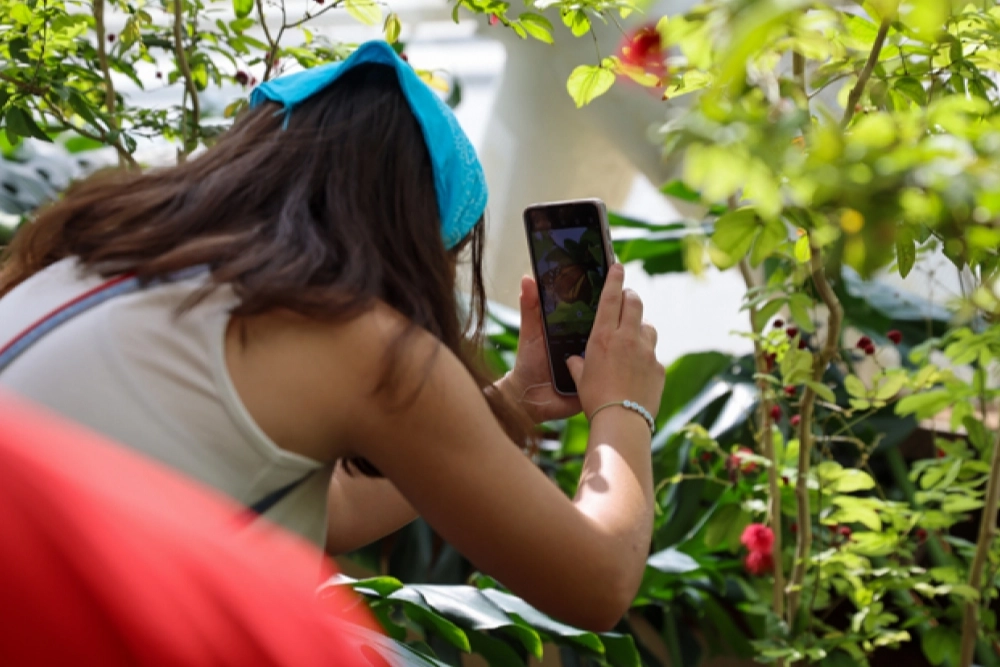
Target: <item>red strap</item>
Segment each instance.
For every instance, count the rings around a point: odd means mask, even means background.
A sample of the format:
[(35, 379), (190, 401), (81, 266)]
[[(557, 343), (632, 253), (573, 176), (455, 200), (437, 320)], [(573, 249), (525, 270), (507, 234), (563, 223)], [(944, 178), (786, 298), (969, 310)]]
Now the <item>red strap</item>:
[(92, 296), (134, 277), (136, 273), (127, 273), (108, 280), (81, 294), (46, 314), (34, 322), (0, 348), (0, 355), (2, 355), (37, 328), (45, 322), (82, 301)]

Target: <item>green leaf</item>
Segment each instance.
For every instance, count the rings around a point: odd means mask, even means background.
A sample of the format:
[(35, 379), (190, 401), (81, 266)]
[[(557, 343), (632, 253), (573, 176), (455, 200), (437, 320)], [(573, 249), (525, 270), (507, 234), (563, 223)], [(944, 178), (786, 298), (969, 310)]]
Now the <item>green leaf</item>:
[(810, 261), (812, 256), (809, 237), (804, 233), (796, 242), (794, 246), (794, 256), (797, 262), (802, 263), (806, 263)]
[(832, 389), (826, 385), (816, 381), (808, 380), (805, 384), (814, 391), (817, 396), (826, 402), (836, 404), (836, 397)]
[(874, 389), (874, 398), (877, 400), (888, 400), (895, 396), (903, 388), (906, 383), (907, 379), (905, 375), (901, 373), (885, 376), (879, 379)]
[(579, 37), (587, 33), (591, 27), (590, 21), (585, 12), (581, 9), (576, 9), (563, 15), (563, 22), (569, 28), (575, 37)]
[(379, 24), (382, 20), (382, 13), (381, 6), (374, 0), (345, 0), (345, 6), (349, 14), (358, 21), (366, 25), (375, 26)]
[(908, 228), (904, 227), (898, 232), (895, 244), (897, 269), (901, 277), (905, 278), (911, 271), (915, 263), (916, 255), (915, 241), (912, 233)]
[(710, 549), (725, 547), (732, 552), (736, 552), (740, 545), (739, 541), (743, 531), (750, 522), (751, 516), (737, 504), (729, 504), (718, 508), (708, 523), (705, 535), (705, 545)]
[(929, 628), (922, 634), (921, 641), (922, 650), (929, 661), (936, 666), (942, 665), (947, 661), (951, 664), (957, 664), (960, 653), (961, 638), (958, 632), (943, 624), (939, 624)]
[(7, 13), (10, 18), (17, 23), (25, 25), (30, 23), (33, 17), (31, 9), (25, 3), (15, 3), (7, 8)]
[(808, 310), (814, 305), (812, 300), (808, 295), (797, 292), (789, 296), (788, 307), (793, 319), (798, 326), (803, 330), (810, 333), (815, 331), (815, 326)]
[(516, 596), (494, 589), (487, 589), (480, 591), (484, 596), (499, 608), (520, 622), (545, 633), (557, 643), (574, 645), (599, 655), (604, 653), (604, 648), (600, 639), (596, 634), (558, 622), (539, 611)]
[(875, 487), (875, 481), (869, 474), (861, 470), (853, 469), (844, 469), (842, 473), (832, 482), (831, 487), (834, 492), (847, 493), (871, 489)]
[(545, 43), (552, 44), (553, 40), (551, 33), (553, 28), (551, 23), (543, 16), (533, 13), (524, 13), (517, 18), (528, 34), (536, 39)]
[(954, 403), (951, 395), (947, 390), (939, 389), (906, 396), (896, 404), (896, 414), (903, 416), (912, 414), (919, 419), (924, 419), (934, 416)]
[(893, 87), (910, 99), (921, 106), (926, 106), (927, 102), (927, 96), (926, 91), (920, 81), (911, 76), (902, 76), (894, 82)]
[(755, 267), (760, 265), (764, 260), (771, 256), (778, 247), (784, 242), (788, 240), (788, 233), (784, 223), (779, 219), (770, 219), (764, 226), (760, 234), (756, 239), (751, 252), (750, 261), (751, 265)]
[(982, 500), (962, 495), (952, 494), (947, 496), (942, 503), (941, 508), (945, 512), (954, 514), (973, 511), (982, 508), (984, 504)]
[(401, 30), (401, 22), (397, 14), (394, 12), (389, 14), (386, 20), (384, 28), (385, 40), (392, 45), (398, 41)]
[(719, 269), (725, 269), (734, 266), (745, 256), (760, 230), (758, 219), (753, 209), (745, 208), (723, 214), (715, 223), (711, 239), (714, 246), (722, 253), (723, 257), (712, 257)]
[(613, 84), (615, 79), (614, 73), (608, 69), (601, 66), (582, 65), (575, 68), (568, 78), (567, 85), (567, 90), (577, 107), (581, 108), (609, 90)]
[(754, 326), (758, 329), (762, 329), (770, 321), (773, 316), (777, 314), (786, 303), (786, 299), (782, 298), (775, 298), (759, 308), (754, 314)]
[(784, 383), (790, 385), (796, 385), (805, 382), (810, 376), (812, 371), (813, 357), (812, 353), (807, 350), (797, 349), (788, 349), (780, 362), (780, 368)]
[(233, 0), (233, 10), (237, 18), (240, 19), (249, 16), (254, 6), (254, 0)]
[(844, 380), (844, 385), (846, 390), (850, 396), (858, 398), (865, 398), (868, 394), (868, 389), (858, 377), (854, 375), (847, 375)]
[(677, 179), (669, 182), (665, 184), (660, 188), (660, 192), (665, 195), (688, 202), (700, 202), (701, 198), (700, 194), (690, 188), (681, 180)]
[[(860, 532), (853, 535), (848, 548), (853, 552), (867, 556), (884, 556), (893, 553), (897, 547), (897, 538), (895, 535), (877, 532)], [(879, 523), (876, 516), (876, 523)]]
[(647, 560), (647, 566), (665, 573), (682, 574), (700, 569), (700, 566), (696, 560), (690, 556), (672, 547), (653, 554)]
[(31, 115), (23, 109), (19, 107), (11, 107), (7, 112), (5, 119), (5, 124), (8, 129), (16, 135), (24, 137), (31, 137), (45, 141), (52, 142), (48, 136), (35, 122)]

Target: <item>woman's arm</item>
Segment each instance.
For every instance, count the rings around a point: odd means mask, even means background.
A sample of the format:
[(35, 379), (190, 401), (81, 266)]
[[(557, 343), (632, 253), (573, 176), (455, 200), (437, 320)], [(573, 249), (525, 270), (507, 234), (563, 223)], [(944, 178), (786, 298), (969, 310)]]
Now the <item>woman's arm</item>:
[[(341, 344), (350, 344), (351, 354), (337, 354), (341, 378), (354, 378), (356, 401), (338, 412), (352, 416), (343, 422), (344, 441), (353, 443), (351, 454), (366, 457), (382, 471), (430, 524), (474, 563), (540, 609), (579, 626), (600, 630), (611, 628), (629, 606), (642, 577), (652, 525), (653, 492), (649, 448), (650, 434), (642, 417), (621, 407), (606, 408), (595, 418), (578, 495), (570, 501), (504, 435), (477, 387), (460, 362), (427, 333), (414, 336), (402, 365), (400, 397), (417, 389), (416, 398), (402, 407), (371, 395), (385, 348), (403, 323), (385, 307), (345, 325)], [(585, 410), (591, 411), (606, 402), (634, 399), (654, 410), (658, 404), (663, 374), (653, 355), (655, 338), (641, 322), (642, 306), (636, 295), (622, 292), (622, 270), (618, 265), (610, 272), (586, 359), (571, 359)], [(429, 371), (425, 359), (434, 354)]]
[[(383, 479), (372, 479), (359, 474), (349, 475), (339, 467), (331, 483), (328, 506), (329, 526), (326, 551), (334, 555), (353, 551), (397, 530), (417, 517), (416, 511), (391, 483)], [(560, 396), (553, 389), (542, 327), (543, 323), (537, 286), (531, 277), (524, 276), (521, 283), (520, 306), (520, 326), (517, 357), (514, 369), (493, 385), (512, 403), (521, 404), (536, 423), (569, 417), (580, 412), (580, 401), (575, 397)]]
[(368, 477), (358, 472), (348, 475), (342, 466), (338, 466), (331, 482), (328, 498), (328, 530), (326, 544), (326, 551), (333, 555), (343, 554), (362, 547), (401, 528), (418, 516), (411, 505), (388, 479)]

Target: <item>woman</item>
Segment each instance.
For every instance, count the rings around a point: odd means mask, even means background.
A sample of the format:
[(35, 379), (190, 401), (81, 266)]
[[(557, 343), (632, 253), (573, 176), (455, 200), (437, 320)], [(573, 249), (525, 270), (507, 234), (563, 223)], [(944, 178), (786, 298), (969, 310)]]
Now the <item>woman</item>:
[[(15, 339), (43, 315), (104, 285), (111, 295), (134, 273), (142, 288), (115, 295), (74, 315), (35, 341), (0, 371), (0, 384), (210, 484), (272, 520), (342, 553), (395, 530), (419, 514), (477, 565), (542, 610), (582, 627), (600, 630), (613, 626), (632, 600), (643, 572), (652, 523), (653, 495), (647, 418), (630, 402), (656, 410), (664, 376), (653, 355), (656, 332), (642, 321), (642, 303), (623, 283), (622, 267), (610, 269), (586, 357), (568, 360), (579, 390), (578, 403), (551, 391), (535, 284), (523, 280), (521, 351), (513, 373), (492, 386), (476, 363), (455, 296), (457, 262), (464, 249), (471, 251), (474, 341), (481, 330), (484, 298), (481, 274), (485, 181), (471, 146), (449, 111), (386, 43), (363, 44), (347, 61), (278, 79), (255, 90), (252, 109), (212, 149), (185, 164), (144, 174), (111, 173), (80, 183), (16, 237), (0, 270), (0, 342)], [(582, 410), (592, 419), (590, 444), (576, 497), (568, 500), (521, 452), (531, 424)]]

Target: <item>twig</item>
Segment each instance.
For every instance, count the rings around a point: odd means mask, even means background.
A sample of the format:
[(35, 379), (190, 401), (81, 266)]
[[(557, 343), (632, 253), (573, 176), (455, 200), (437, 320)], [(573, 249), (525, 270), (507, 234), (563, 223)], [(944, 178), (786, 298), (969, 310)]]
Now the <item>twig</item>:
[[(764, 379), (758, 379), (757, 386), (760, 394), (759, 415), (760, 430), (758, 440), (762, 444), (763, 454), (771, 463), (768, 469), (768, 483), (769, 495), (768, 520), (774, 534), (773, 551), (777, 556), (774, 567), (774, 581), (772, 591), (772, 607), (776, 615), (780, 618), (784, 615), (784, 575), (781, 558), (782, 548), (781, 521), (781, 497), (779, 485), (779, 463), (775, 452), (769, 406), (766, 400), (768, 385)], [(764, 324), (757, 322), (757, 308), (752, 306), (749, 310), (751, 328), (754, 334), (754, 358), (756, 371), (759, 378), (768, 373), (764, 360), (759, 338)], [(757, 286), (746, 256), (739, 261), (739, 269), (749, 292)]]
[(71, 123), (57, 107), (49, 105), (44, 111), (40, 108), (34, 109), (39, 115), (50, 114), (60, 123), (62, 130), (71, 131), (85, 138), (113, 147), (116, 151), (120, 160), (122, 160), (128, 169), (139, 169), (140, 166), (133, 156), (125, 149), (121, 142), (120, 136), (111, 141), (108, 133), (104, 128), (95, 125), (96, 132), (91, 132)]
[(3, 72), (0, 72), (0, 80), (10, 83), (33, 95), (42, 96), (47, 95), (51, 88), (39, 86), (30, 82), (19, 79)]
[(872, 49), (855, 85), (850, 92), (841, 124), (842, 128), (847, 126), (855, 113), (855, 108), (858, 103), (876, 64), (890, 28), (889, 20), (883, 20), (874, 41)]
[[(794, 626), (812, 542), (811, 518), (808, 479), (813, 442), (812, 425), (816, 394), (810, 386), (806, 385), (800, 404), (799, 440), (800, 444), (796, 485), (798, 531), (794, 564), (788, 587), (788, 624)], [(823, 346), (813, 358), (812, 382), (820, 382), (827, 367), (837, 354), (843, 318), (843, 309), (827, 278), (820, 249), (810, 242), (812, 281), (819, 295), (829, 312), (826, 336)]]
[[(186, 91), (191, 100), (191, 115), (185, 119), (186, 104), (182, 106), (181, 127), (182, 150), (178, 152), (178, 161), (183, 162), (187, 155), (197, 146), (200, 117), (200, 104), (198, 94), (188, 62), (183, 43), (184, 24), (183, 19), (183, 0), (174, 0), (174, 23), (173, 27), (175, 52), (179, 68), (183, 77)], [(190, 136), (188, 132), (186, 120), (190, 120)]]
[[(1000, 505), (1000, 436), (993, 447), (985, 503), (982, 513), (978, 538), (974, 556), (970, 569), (968, 583), (973, 591), (981, 591), (982, 573), (997, 532), (998, 503)], [(959, 667), (970, 667), (974, 656), (979, 630), (979, 601), (966, 601), (963, 621)]]
[[(105, 97), (104, 104), (107, 112), (108, 126), (112, 132), (117, 133), (120, 128), (116, 114), (116, 95), (111, 75), (106, 46), (106, 28), (104, 18), (104, 0), (94, 0), (93, 7), (99, 64), (103, 76)], [(114, 144), (118, 154), (119, 166), (132, 165), (136, 163), (125, 156), (128, 154), (117, 137)]]

